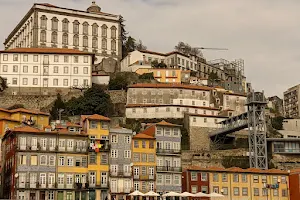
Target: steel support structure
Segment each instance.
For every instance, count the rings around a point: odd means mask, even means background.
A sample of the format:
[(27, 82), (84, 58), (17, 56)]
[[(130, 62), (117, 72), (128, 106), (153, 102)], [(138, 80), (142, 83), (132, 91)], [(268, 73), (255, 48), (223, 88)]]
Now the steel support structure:
[(263, 92), (255, 92), (251, 91), (247, 98), (248, 114), (248, 118), (249, 140), (249, 159), (251, 168), (268, 169), (267, 151), (266, 132), (265, 109), (267, 103)]

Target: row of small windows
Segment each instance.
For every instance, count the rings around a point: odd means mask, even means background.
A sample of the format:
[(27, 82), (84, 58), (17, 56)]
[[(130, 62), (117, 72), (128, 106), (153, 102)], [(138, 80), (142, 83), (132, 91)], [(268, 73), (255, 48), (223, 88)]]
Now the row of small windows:
[[(69, 32), (69, 20), (66, 18), (62, 20), (62, 29), (60, 29), (64, 32)], [(58, 31), (58, 24), (59, 20), (55, 17), (51, 18), (52, 24), (51, 30), (56, 31)], [(82, 25), (82, 34), (87, 35), (89, 34), (89, 26), (88, 22), (84, 22)], [(79, 26), (80, 24), (78, 20), (75, 20), (73, 23), (73, 33), (78, 34), (79, 34)], [(44, 14), (42, 17), (41, 15), (41, 29), (47, 29), (47, 18)], [(92, 26), (92, 35), (94, 36), (98, 36), (98, 29), (99, 27), (97, 23), (94, 23), (90, 26)], [(101, 27), (101, 36), (103, 37), (107, 37), (107, 29), (108, 29), (107, 25), (103, 24)], [(117, 28), (114, 26), (113, 26), (109, 29), (111, 29), (111, 38), (116, 38), (116, 34)]]
[[(64, 45), (68, 45), (69, 43), (69, 37), (67, 33), (64, 33), (62, 36), (62, 44)], [(45, 30), (42, 30), (40, 34), (40, 41), (43, 42), (47, 42), (47, 34)], [(54, 44), (58, 43), (58, 36), (57, 32), (52, 32), (51, 37), (51, 43), (55, 43)], [(88, 36), (83, 36), (82, 39), (82, 46), (85, 47), (89, 47), (89, 40)], [(75, 46), (79, 46), (79, 35), (74, 35), (73, 38), (73, 45)], [(92, 48), (98, 48), (98, 39), (97, 37), (93, 37), (92, 40)], [(107, 40), (106, 38), (102, 38), (101, 48), (103, 49), (107, 49)], [(116, 50), (116, 40), (112, 39), (114, 40), (111, 40), (111, 50)]]
[[(53, 86), (56, 86), (61, 85), (60, 82), (61, 80), (57, 79), (53, 79)], [(69, 79), (63, 79), (62, 82), (64, 87), (65, 86), (69, 86)], [(12, 78), (12, 85), (18, 85), (18, 78)], [(28, 85), (28, 78), (22, 78), (22, 85)], [(32, 85), (38, 85), (38, 78), (33, 78), (32, 81)], [(43, 85), (44, 87), (48, 87), (48, 79), (44, 79), (43, 81)], [(79, 80), (77, 79), (73, 79), (73, 86), (78, 86)], [(83, 85), (86, 86), (90, 85), (89, 84), (88, 78), (83, 80)]]
[[(33, 55), (33, 62), (39, 62), (39, 55)], [(19, 55), (17, 54), (13, 54), (13, 61), (19, 61)], [(54, 55), (54, 62), (59, 62), (60, 60), (60, 56), (58, 55)], [(79, 56), (74, 56), (73, 59), (74, 63), (79, 63)], [(25, 54), (23, 56), (23, 62), (28, 62), (28, 56), (29, 55)], [(83, 56), (84, 60), (83, 58), (84, 63), (88, 63), (89, 61), (89, 57), (87, 56)], [(8, 54), (3, 54), (3, 61), (8, 61)], [(69, 62), (69, 56), (64, 55), (64, 62), (67, 63)], [(44, 55), (43, 57), (44, 61), (48, 61), (49, 63), (49, 57), (48, 55)]]
[[(64, 67), (63, 68), (63, 73), (65, 74), (69, 74), (69, 68), (70, 67), (66, 66)], [(58, 66), (54, 66), (53, 69), (53, 73), (59, 73), (59, 68), (62, 68)], [(13, 72), (17, 73), (19, 72), (19, 68), (18, 65), (14, 65), (13, 68)], [(3, 65), (2, 70), (2, 72), (8, 72), (8, 67), (7, 65)], [(77, 67), (73, 67), (73, 74), (78, 74), (79, 68)], [(50, 73), (49, 72), (49, 67), (44, 67), (43, 73), (46, 74)], [(28, 73), (28, 66), (23, 66), (23, 73)], [(33, 66), (33, 73), (38, 73), (38, 66)], [(88, 74), (88, 67), (83, 67), (83, 74)]]

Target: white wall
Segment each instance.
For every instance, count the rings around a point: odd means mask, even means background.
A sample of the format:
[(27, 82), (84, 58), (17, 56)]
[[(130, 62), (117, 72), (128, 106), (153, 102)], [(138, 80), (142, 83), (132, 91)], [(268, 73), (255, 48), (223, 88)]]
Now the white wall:
[(225, 120), (227, 118), (213, 117), (196, 116), (189, 116), (189, 121), (190, 127), (203, 127), (216, 128), (220, 128), (220, 125), (216, 124), (217, 123)]
[(208, 100), (204, 100), (188, 99), (179, 98), (177, 99), (173, 99), (173, 104), (176, 105), (180, 105), (195, 106), (205, 107), (209, 107), (209, 102)]
[(247, 107), (245, 105), (247, 97), (244, 97), (244, 96), (229, 94), (231, 95), (224, 94), (223, 97), (223, 108), (224, 110), (229, 109), (234, 110), (233, 115), (238, 115), (243, 113), (247, 111)]
[(283, 122), (283, 129), (286, 131), (299, 131), (300, 133), (300, 119), (284, 119)]
[(108, 85), (110, 80), (110, 76), (106, 75), (101, 76), (93, 75), (92, 78), (92, 83), (94, 83), (102, 85)]
[[(78, 80), (78, 86), (83, 86), (85, 81), (87, 84), (87, 86), (91, 86), (92, 82), (91, 81), (92, 57), (91, 55), (48, 54), (44, 54), (10, 53), (0, 53), (0, 76), (1, 76), (7, 79), (8, 87), (43, 87), (44, 83), (44, 80), (48, 80), (48, 87), (63, 88), (69, 88), (76, 85), (73, 84)], [(18, 61), (13, 61), (13, 56), (18, 54)], [(43, 64), (46, 60), (45, 56), (48, 56), (49, 60), (49, 64)], [(78, 56), (78, 63), (74, 63), (74, 56)], [(68, 62), (64, 63), (64, 56), (68, 56)], [(58, 62), (54, 62), (54, 57), (58, 55)], [(57, 79), (59, 85), (54, 85), (54, 79)], [(24, 56), (28, 56), (28, 61), (24, 61)], [(17, 79), (17, 84), (13, 84), (13, 79)], [(35, 86), (33, 83), (34, 79), (37, 79), (37, 83)], [(64, 85), (64, 80), (68, 80), (68, 85)], [(38, 56), (37, 62), (34, 61), (34, 56)], [(77, 75), (74, 70), (75, 68), (79, 69)], [(48, 74), (43, 72), (45, 71), (48, 65)], [(4, 58), (7, 54), (8, 59), (6, 62)], [(28, 72), (24, 71), (24, 69), (27, 65)], [(38, 68), (37, 72), (34, 72), (34, 68)], [(14, 68), (18, 68), (16, 72), (13, 72)], [(57, 72), (54, 71), (55, 68), (59, 68)], [(69, 71), (64, 71), (66, 67)], [(27, 84), (24, 82), (27, 78)]]
[[(184, 114), (185, 112), (197, 114), (212, 115), (218, 115), (218, 111), (217, 110), (192, 108), (176, 106), (165, 106), (151, 107), (147, 107), (147, 105), (146, 105), (142, 107), (130, 108), (126, 108), (126, 117), (129, 118), (184, 118)], [(147, 110), (145, 113), (145, 109)], [(169, 111), (166, 110), (169, 109)]]

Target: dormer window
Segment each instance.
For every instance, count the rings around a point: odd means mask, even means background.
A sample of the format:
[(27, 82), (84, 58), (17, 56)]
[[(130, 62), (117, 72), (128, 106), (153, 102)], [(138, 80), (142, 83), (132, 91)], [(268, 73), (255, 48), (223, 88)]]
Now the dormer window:
[(74, 127), (69, 127), (69, 131), (72, 132), (76, 132), (76, 128)]

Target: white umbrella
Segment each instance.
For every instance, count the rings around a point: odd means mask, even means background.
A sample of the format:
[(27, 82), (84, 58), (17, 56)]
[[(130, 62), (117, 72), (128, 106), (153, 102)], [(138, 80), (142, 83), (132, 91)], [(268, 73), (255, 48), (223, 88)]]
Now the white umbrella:
[(130, 192), (129, 196), (144, 196), (144, 194), (138, 191), (135, 191), (131, 193)]
[(188, 192), (184, 192), (180, 194), (182, 198), (183, 197), (193, 197), (196, 195)]
[(180, 197), (181, 194), (176, 192), (169, 192), (167, 193), (162, 195), (162, 197)]
[(213, 193), (208, 194), (209, 197), (224, 197), (224, 195), (213, 192)]
[(152, 191), (150, 191), (146, 193), (145, 192), (144, 196), (155, 197), (161, 196), (159, 194)]
[(194, 197), (211, 197), (209, 195), (201, 192), (199, 192), (195, 194)]

